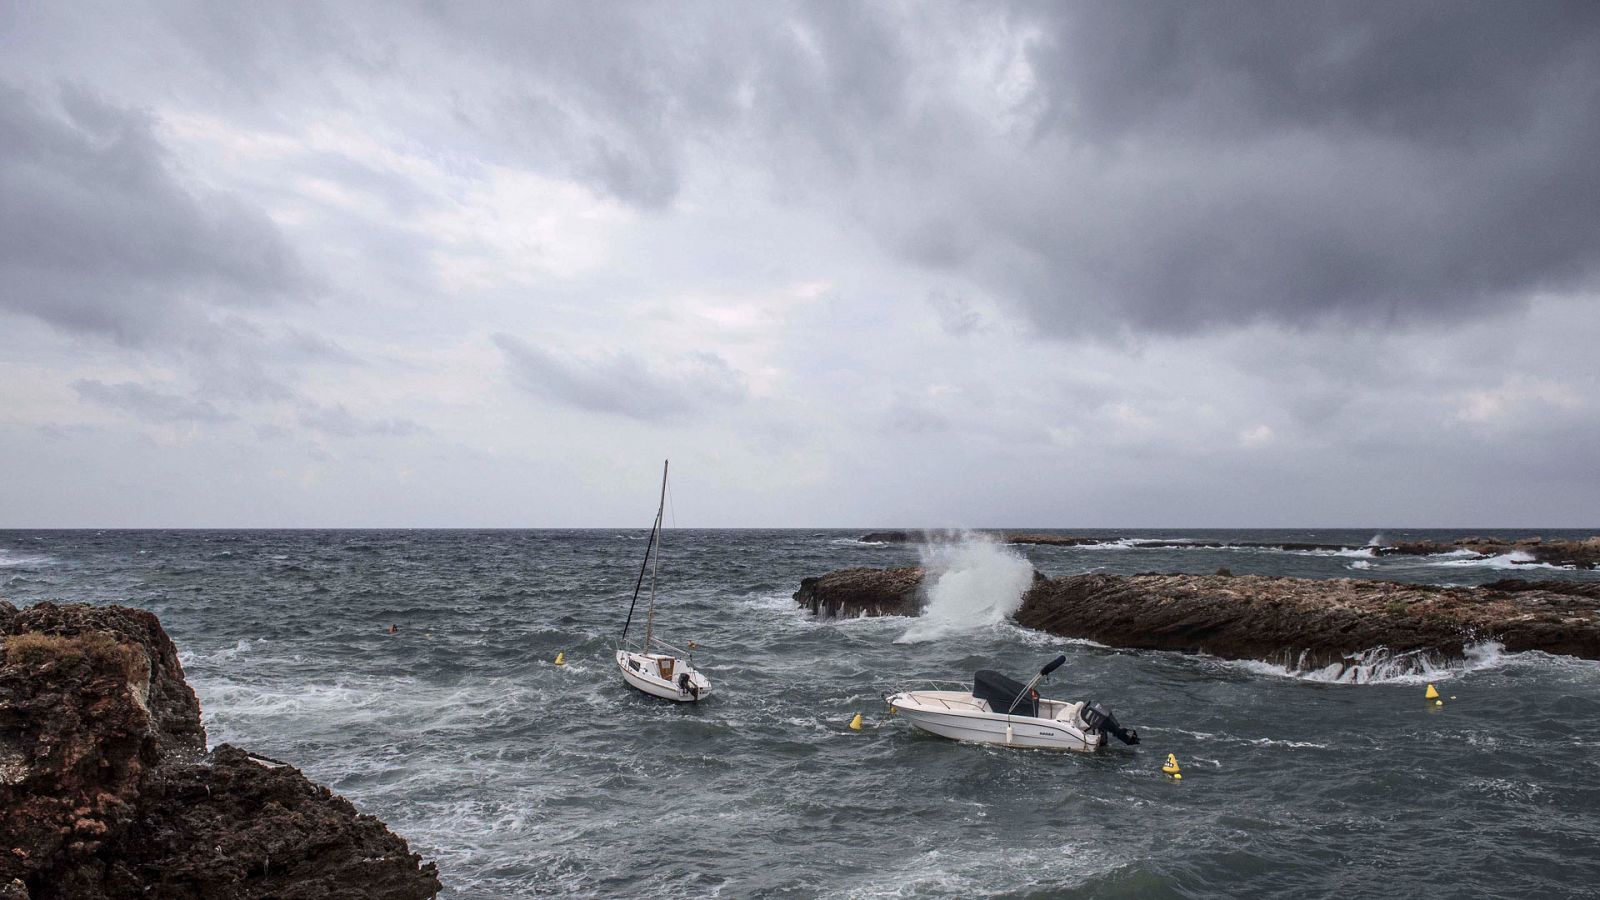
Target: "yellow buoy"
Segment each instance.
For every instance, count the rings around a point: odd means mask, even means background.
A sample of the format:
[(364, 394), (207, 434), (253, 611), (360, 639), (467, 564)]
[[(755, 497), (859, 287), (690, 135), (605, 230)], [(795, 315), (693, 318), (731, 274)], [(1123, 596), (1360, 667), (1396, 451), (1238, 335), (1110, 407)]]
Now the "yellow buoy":
[(1442, 707), (1444, 701), (1437, 699), (1435, 701), (1435, 706)]
[(553, 664), (557, 666), (565, 666), (564, 656), (564, 652), (558, 652)]
[(849, 724), (849, 729), (858, 731), (862, 729), (862, 717), (860, 713), (856, 713)]
[(1434, 700), (1438, 699), (1439, 695), (1434, 685), (1431, 682), (1427, 687), (1425, 694), (1425, 699)]
[(1181, 772), (1180, 767), (1173, 753), (1169, 753), (1166, 762), (1162, 767), (1162, 772), (1176, 779), (1181, 779)]

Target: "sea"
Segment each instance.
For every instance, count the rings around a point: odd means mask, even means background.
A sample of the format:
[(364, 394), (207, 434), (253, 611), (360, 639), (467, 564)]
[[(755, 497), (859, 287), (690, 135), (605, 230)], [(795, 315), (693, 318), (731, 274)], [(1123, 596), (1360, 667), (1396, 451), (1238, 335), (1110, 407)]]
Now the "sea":
[[(978, 536), (931, 546), (861, 543), (861, 530), (668, 530), (664, 536), (653, 626), (658, 636), (693, 651), (716, 693), (697, 706), (656, 700), (625, 687), (612, 659), (644, 557), (648, 530), (452, 530), (0, 531), (0, 600), (123, 604), (156, 612), (178, 647), (213, 747), (226, 741), (293, 764), (382, 820), (440, 868), (447, 898), (594, 897), (1086, 898), (1247, 897), (1595, 897), (1600, 890), (1600, 664), (1468, 640), (1456, 661), (1371, 652), (1347, 665), (1320, 668), (1165, 652), (1127, 651), (1021, 629), (1007, 619), (1032, 567), (1052, 576), (1074, 573), (1215, 572), (1471, 585), (1508, 577), (1597, 581), (1600, 573), (1524, 565), (1519, 557), (1373, 557), (1368, 543), (1471, 535), (1585, 537), (1562, 531), (1062, 529), (1120, 539), (1102, 547), (1003, 546)], [(1067, 659), (1043, 687), (1045, 697), (1100, 700), (1143, 740), (1090, 755), (961, 744), (918, 732), (884, 705), (884, 693), (993, 667), (1023, 679), (1059, 654)], [(930, 601), (923, 617), (817, 620), (791, 599), (801, 579), (841, 568), (930, 564)], [(1341, 543), (1340, 551), (1141, 547), (1152, 540)], [(1181, 781), (1161, 773), (1169, 753), (1181, 764)], [(640, 600), (629, 637), (638, 636), (647, 600)], [(1424, 699), (1431, 682), (1444, 704)]]

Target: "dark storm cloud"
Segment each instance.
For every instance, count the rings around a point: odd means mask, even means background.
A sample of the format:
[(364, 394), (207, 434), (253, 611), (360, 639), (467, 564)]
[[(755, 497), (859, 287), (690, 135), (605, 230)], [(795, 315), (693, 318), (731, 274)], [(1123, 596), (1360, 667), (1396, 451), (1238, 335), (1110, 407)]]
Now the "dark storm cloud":
[(107, 383), (96, 379), (81, 379), (73, 382), (72, 387), (81, 398), (128, 414), (144, 421), (161, 424), (182, 423), (214, 424), (231, 421), (236, 417), (219, 409), (208, 401), (187, 397), (134, 382)]
[(643, 420), (655, 420), (712, 406), (739, 402), (745, 397), (746, 389), (742, 375), (717, 356), (703, 353), (691, 354), (669, 368), (653, 367), (631, 355), (619, 354), (600, 360), (567, 358), (502, 333), (493, 338), (504, 354), (514, 383), (530, 392), (579, 409)]
[(1174, 333), (1265, 318), (1296, 324), (1328, 319), (1373, 324), (1419, 322), (1479, 313), (1538, 290), (1582, 289), (1600, 272), (1600, 12), (1593, 3), (1455, 4), (1385, 2), (1296, 5), (1261, 3), (1076, 4), (1038, 9), (1043, 36), (1030, 53), (1043, 109), (1030, 153), (1048, 160), (1037, 174), (1047, 177), (1070, 157), (1084, 167), (982, 211), (1036, 263), (1009, 281), (1045, 324), (1067, 330), (1085, 306), (1109, 306), (1112, 318), (1145, 329)]
[[(1584, 289), (1600, 271), (1600, 5), (1589, 3), (1502, 4), (1342, 3), (1316, 5), (1087, 3), (929, 9), (827, 4), (792, 6), (693, 4), (666, 18), (645, 7), (476, 11), (458, 6), (428, 7), (416, 17), (463, 46), (487, 47), (511, 73), (502, 99), (475, 114), (479, 127), (514, 145), (535, 146), (608, 192), (642, 207), (659, 208), (677, 196), (696, 145), (716, 155), (755, 152), (780, 197), (857, 215), (910, 262), (972, 278), (1016, 304), (1049, 333), (1118, 330), (1180, 334), (1265, 320), (1297, 326), (1334, 322), (1365, 327), (1423, 324), (1495, 311), (1538, 291)], [(993, 88), (1001, 66), (990, 66), (987, 89), (973, 93), (950, 74), (973, 42), (1010, 37), (1032, 77), (1032, 92), (1016, 98)], [(1008, 116), (1023, 124), (999, 129), (992, 122)]]
[[(780, 199), (865, 223), (902, 260), (968, 280), (1013, 303), (1049, 334), (1116, 331), (1185, 333), (1257, 322), (1385, 327), (1483, 315), (1538, 291), (1585, 289), (1600, 268), (1600, 6), (1590, 3), (1478, 4), (1398, 3), (1094, 3), (961, 6), (834, 4), (392, 4), (268, 10), (180, 4), (156, 7), (162, 49), (212, 77), (189, 77), (180, 89), (235, 121), (273, 122), (304, 102), (370, 113), (416, 142), (504, 165), (571, 177), (645, 210), (668, 210), (703, 168), (754, 166)], [(212, 241), (189, 256), (154, 254), (185, 274), (253, 296), (292, 277), (281, 241)], [(115, 305), (63, 300), (107, 293), (60, 285), (56, 279), (30, 290), (30, 309), (76, 327), (126, 332)], [(179, 217), (151, 234), (191, 235), (198, 214), (152, 152), (133, 142)], [(13, 95), (6, 112), (84, 145), (94, 130), (85, 120), (19, 108)], [(385, 191), (401, 211), (421, 202), (399, 184)], [(244, 212), (236, 230), (271, 229)], [(28, 150), (5, 150), (8, 169)]]
[(246, 307), (275, 302), (305, 287), (306, 278), (292, 250), (266, 215), (234, 197), (191, 189), (180, 181), (145, 114), (110, 104), (85, 89), (63, 89), (53, 103), (0, 84), (0, 309), (35, 316), (67, 331), (97, 335), (132, 344), (185, 338), (175, 326), (185, 312), (210, 305)]

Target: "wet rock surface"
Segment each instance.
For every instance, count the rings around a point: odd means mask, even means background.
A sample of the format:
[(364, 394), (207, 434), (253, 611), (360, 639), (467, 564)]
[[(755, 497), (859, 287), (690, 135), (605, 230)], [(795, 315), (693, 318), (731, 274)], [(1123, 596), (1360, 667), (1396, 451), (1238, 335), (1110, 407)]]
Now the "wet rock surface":
[(404, 840), (289, 766), (263, 764), (226, 744), (207, 756), (198, 700), (184, 679), (176, 649), (152, 613), (123, 607), (43, 604), (22, 610), (0, 603), (0, 900), (150, 896), (176, 898), (431, 897), (440, 890), (436, 868), (410, 853)]
[[(1496, 640), (1512, 651), (1534, 650), (1600, 660), (1600, 598), (1590, 586), (1559, 586), (1511, 580), (1486, 588), (1428, 586), (1359, 579), (1315, 579), (1257, 576), (1167, 574), (1125, 575), (1086, 574), (1052, 578), (1037, 575), (1013, 618), (1020, 625), (1068, 637), (1090, 639), (1113, 647), (1203, 652), (1226, 658), (1286, 661), (1299, 665), (1328, 665), (1381, 646), (1396, 654), (1418, 652), (1442, 658), (1460, 657), (1470, 642)], [(911, 614), (905, 598), (918, 596), (923, 571), (916, 568), (882, 570), (851, 569), (804, 581), (796, 600), (819, 614), (837, 616)]]
[(919, 614), (923, 601), (922, 586), (923, 570), (920, 566), (886, 569), (860, 568), (840, 570), (819, 577), (803, 579), (799, 590), (793, 595), (795, 600), (814, 614), (824, 617), (849, 617), (895, 615), (910, 616)]

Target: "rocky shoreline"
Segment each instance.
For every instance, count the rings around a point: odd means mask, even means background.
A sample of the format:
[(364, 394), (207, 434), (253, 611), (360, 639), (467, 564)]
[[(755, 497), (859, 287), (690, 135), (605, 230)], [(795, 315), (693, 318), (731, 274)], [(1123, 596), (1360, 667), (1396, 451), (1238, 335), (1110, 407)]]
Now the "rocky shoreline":
[[(1484, 588), (1431, 586), (1360, 579), (1315, 579), (1257, 576), (1164, 574), (1122, 575), (1089, 574), (1050, 578), (1037, 573), (1014, 616), (1017, 624), (1065, 637), (1088, 639), (1111, 647), (1199, 652), (1232, 659), (1253, 659), (1314, 667), (1346, 662), (1380, 646), (1393, 654), (1424, 654), (1437, 659), (1459, 658), (1468, 643), (1495, 640), (1511, 651), (1534, 650), (1600, 660), (1600, 585), (1506, 580)], [(818, 615), (838, 617), (917, 614), (922, 601), (923, 569), (848, 569), (804, 580), (794, 600)]]
[(224, 744), (208, 753), (197, 698), (185, 680), (174, 645), (152, 613), (124, 607), (42, 604), (20, 610), (0, 600), (0, 872), (0, 900), (52, 900), (132, 897), (310, 900), (327, 897), (427, 899), (441, 891), (436, 865), (411, 852), (405, 840), (294, 768)]
[[(1600, 568), (1600, 535), (1582, 540), (1546, 539), (1536, 536), (1512, 540), (1479, 536), (1467, 536), (1449, 542), (1431, 541), (1398, 542), (1390, 545), (1353, 545), (1307, 542), (1277, 542), (1173, 540), (1012, 532), (980, 532), (1007, 544), (1075, 547), (1079, 546), (1126, 545), (1130, 542), (1142, 549), (1240, 548), (1309, 552), (1347, 552), (1366, 551), (1375, 556), (1415, 555), (1457, 555), (1479, 559), (1520, 554), (1524, 559), (1510, 559), (1511, 564), (1542, 564), (1580, 569)], [(864, 543), (921, 543), (959, 540), (962, 534), (955, 532), (902, 530), (868, 532), (858, 539)]]

